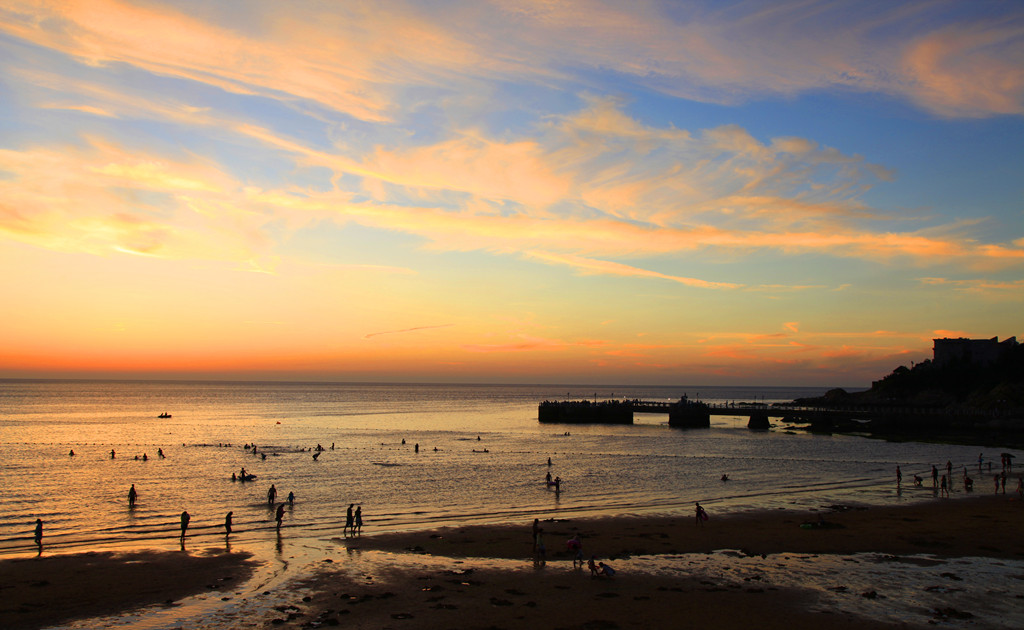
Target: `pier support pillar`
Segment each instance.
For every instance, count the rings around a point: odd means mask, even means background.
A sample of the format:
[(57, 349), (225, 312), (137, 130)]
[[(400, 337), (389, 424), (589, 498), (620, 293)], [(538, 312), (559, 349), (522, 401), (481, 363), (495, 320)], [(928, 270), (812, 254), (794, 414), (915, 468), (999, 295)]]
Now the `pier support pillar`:
[(755, 430), (766, 430), (770, 429), (770, 425), (769, 418), (766, 412), (754, 411), (756, 412), (751, 412), (750, 418), (748, 422), (748, 429)]

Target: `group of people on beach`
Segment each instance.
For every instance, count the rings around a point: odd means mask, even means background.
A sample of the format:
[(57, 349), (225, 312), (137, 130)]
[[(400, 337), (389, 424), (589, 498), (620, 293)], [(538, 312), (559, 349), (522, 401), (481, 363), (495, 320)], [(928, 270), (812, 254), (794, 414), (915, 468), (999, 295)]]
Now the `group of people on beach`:
[[(953, 465), (951, 460), (947, 460), (945, 467), (945, 474), (940, 474), (940, 469), (935, 465), (931, 465), (930, 475), (932, 480), (932, 488), (937, 496), (948, 497), (950, 492), (953, 488), (953, 478), (952, 473)], [(994, 492), (1005, 494), (1007, 479), (1012, 470), (1014, 456), (1009, 453), (1001, 453), (1002, 472), (993, 474)], [(963, 465), (962, 481), (965, 492), (973, 492), (974, 480), (969, 476), (967, 466)], [(1019, 498), (1024, 499), (1024, 476), (1018, 475), (1017, 491)], [(985, 463), (984, 454), (979, 452), (977, 461), (979, 474), (983, 474), (983, 467)], [(896, 468), (897, 488), (902, 486), (902, 470), (898, 464)], [(913, 482), (915, 487), (921, 487), (924, 479), (918, 474), (913, 474)], [(992, 473), (992, 461), (987, 461), (988, 472)]]
[[(544, 541), (544, 529), (540, 525), (540, 520), (535, 517), (532, 528), (534, 565), (540, 567), (546, 565), (546, 547)], [(584, 556), (582, 538), (577, 531), (566, 543), (567, 548), (572, 556), (573, 568), (582, 570), (584, 564)], [(612, 578), (616, 572), (612, 567), (601, 561), (597, 561), (597, 555), (592, 555), (586, 563), (592, 578)]]
[(343, 529), (343, 534), (354, 535), (360, 534), (363, 524), (361, 505), (350, 504), (347, 510), (345, 525)]

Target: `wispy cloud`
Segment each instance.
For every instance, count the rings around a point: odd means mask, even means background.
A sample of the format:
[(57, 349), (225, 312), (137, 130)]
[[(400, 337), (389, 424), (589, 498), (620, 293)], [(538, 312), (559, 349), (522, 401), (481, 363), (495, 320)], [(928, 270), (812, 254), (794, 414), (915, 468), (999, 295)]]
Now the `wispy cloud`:
[(573, 267), (587, 273), (633, 277), (662, 279), (668, 280), (692, 287), (716, 289), (731, 289), (740, 287), (741, 285), (730, 283), (712, 282), (691, 278), (670, 275), (613, 262), (585, 258), (577, 256), (536, 251), (526, 252), (527, 258), (536, 259), (551, 264), (558, 264)]
[(403, 334), (413, 332), (451, 327), (455, 324), (444, 324), (440, 325), (420, 326), (396, 330), (383, 331), (370, 333), (363, 335), (363, 339), (367, 339), (378, 336), (384, 335)]

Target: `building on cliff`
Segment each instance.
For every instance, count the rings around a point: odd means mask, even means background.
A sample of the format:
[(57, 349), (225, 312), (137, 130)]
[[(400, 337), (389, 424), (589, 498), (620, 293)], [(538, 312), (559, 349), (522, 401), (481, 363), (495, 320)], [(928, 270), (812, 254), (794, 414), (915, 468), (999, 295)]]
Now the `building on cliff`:
[(938, 367), (942, 367), (955, 363), (962, 363), (982, 367), (990, 366), (998, 361), (1012, 349), (1018, 345), (1015, 337), (1010, 337), (999, 343), (997, 336), (990, 339), (943, 338), (934, 340), (934, 355), (933, 364)]

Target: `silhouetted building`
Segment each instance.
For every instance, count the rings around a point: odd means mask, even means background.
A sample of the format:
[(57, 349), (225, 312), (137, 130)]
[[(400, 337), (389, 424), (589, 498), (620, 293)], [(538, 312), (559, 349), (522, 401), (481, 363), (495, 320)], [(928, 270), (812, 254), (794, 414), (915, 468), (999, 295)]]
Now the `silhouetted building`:
[(999, 343), (997, 336), (992, 338), (979, 340), (962, 338), (952, 339), (948, 338), (934, 339), (934, 365), (940, 367), (955, 363), (961, 363), (983, 367), (991, 365), (995, 363), (1017, 345), (1016, 337), (1010, 337)]

